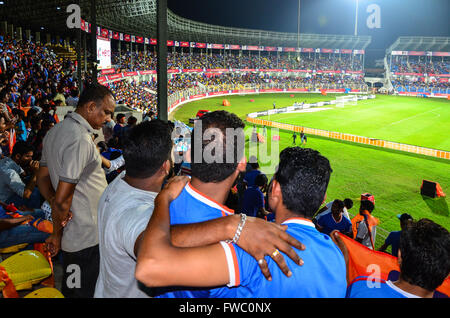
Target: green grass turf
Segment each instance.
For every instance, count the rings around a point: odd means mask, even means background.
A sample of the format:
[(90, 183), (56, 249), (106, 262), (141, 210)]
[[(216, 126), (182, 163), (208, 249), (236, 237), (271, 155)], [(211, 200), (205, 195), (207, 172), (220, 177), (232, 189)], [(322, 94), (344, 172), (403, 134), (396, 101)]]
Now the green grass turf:
[[(376, 99), (361, 101), (356, 106), (347, 105), (343, 108), (332, 106), (332, 109), (311, 113), (277, 114), (270, 116), (270, 120), (274, 121), (339, 132), (381, 139), (442, 150), (450, 150), (450, 140), (448, 136), (450, 129), (450, 101), (446, 99), (438, 99), (410, 97), (399, 97), (378, 95)], [(268, 115), (260, 118), (268, 120)]]
[[(327, 202), (337, 198), (343, 199), (349, 197), (355, 201), (355, 207), (349, 211), (352, 215), (358, 212), (360, 194), (368, 192), (372, 193), (376, 201), (374, 215), (380, 219), (380, 227), (388, 231), (395, 231), (400, 229), (396, 214), (409, 213), (416, 219), (429, 218), (450, 230), (449, 202), (448, 196), (440, 199), (428, 199), (420, 196), (420, 186), (423, 179), (438, 181), (446, 194), (450, 193), (450, 161), (347, 142), (334, 140), (316, 136), (308, 136), (307, 147), (316, 149), (329, 159), (333, 170), (327, 193)], [(217, 110), (222, 109), (235, 113), (243, 119), (247, 113), (271, 108), (275, 100), (277, 107), (291, 106), (294, 100), (311, 102), (335, 99), (333, 95), (323, 96), (319, 94), (297, 94), (293, 99), (287, 94), (263, 94), (248, 96), (230, 96), (206, 99), (185, 104), (170, 117), (187, 122), (189, 118), (194, 116), (199, 109)], [(378, 112), (387, 119), (394, 115), (385, 114), (395, 112), (395, 116), (391, 122), (402, 120), (400, 111), (394, 111), (385, 105), (389, 103), (393, 109), (397, 105), (406, 111), (403, 119), (417, 114), (418, 102), (428, 108), (441, 107), (442, 112), (447, 111), (447, 122), (434, 126), (436, 144), (445, 144), (445, 138), (440, 139), (439, 129), (445, 136), (445, 123), (448, 131), (450, 120), (450, 110), (445, 110), (445, 107), (450, 108), (450, 103), (445, 100), (434, 100), (403, 97), (377, 96), (376, 100), (379, 104), (369, 104), (364, 106), (362, 101), (356, 106), (314, 113), (336, 112), (351, 109), (362, 112), (365, 107), (374, 116)], [(345, 126), (346, 132), (364, 135), (375, 137), (364, 133), (363, 122), (367, 123), (368, 130), (373, 129), (371, 117), (357, 121)], [(278, 147), (277, 152), (292, 145), (292, 132), (279, 131), (280, 143), (267, 143), (268, 154), (272, 147)], [(414, 133), (420, 130), (420, 119), (425, 116), (415, 116), (415, 127), (409, 128)], [(270, 176), (276, 163), (261, 165), (263, 170)], [(384, 133), (386, 137), (376, 136), (388, 140), (399, 141), (378, 129), (379, 134)], [(231, 106), (225, 107), (220, 104), (224, 98), (230, 100)], [(408, 100), (417, 113), (409, 112), (407, 106)], [(382, 244), (382, 234), (379, 230), (377, 246)], [(247, 155), (255, 149), (247, 143)], [(324, 127), (309, 125), (313, 128), (331, 129), (331, 126)], [(246, 134), (250, 135), (252, 125), (248, 125)], [(267, 140), (271, 140), (271, 132), (269, 128)], [(403, 132), (403, 138), (407, 138), (407, 128)], [(392, 136), (400, 133), (393, 129)], [(291, 124), (303, 124), (291, 120)], [(431, 134), (427, 137), (432, 144)], [(335, 131), (340, 131), (335, 123)], [(260, 156), (259, 160), (264, 160), (264, 156)], [(256, 102), (248, 102), (252, 98)]]

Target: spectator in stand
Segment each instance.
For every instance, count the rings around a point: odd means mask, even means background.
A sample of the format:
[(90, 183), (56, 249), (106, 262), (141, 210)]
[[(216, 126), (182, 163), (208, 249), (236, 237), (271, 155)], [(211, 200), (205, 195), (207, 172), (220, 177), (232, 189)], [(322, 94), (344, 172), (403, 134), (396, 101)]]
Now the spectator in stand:
[(125, 114), (119, 113), (116, 117), (116, 125), (114, 126), (113, 133), (113, 137), (120, 141), (124, 134), (124, 130), (126, 117)]
[(127, 121), (127, 125), (124, 127), (123, 128), (123, 133), (124, 135), (137, 124), (137, 118), (134, 116), (130, 116)]
[(37, 243), (43, 243), (48, 238), (49, 234), (45, 232), (39, 230), (35, 227), (27, 223), (34, 221), (36, 217), (43, 216), (43, 213), (31, 215), (31, 214), (24, 215), (20, 217), (12, 217), (6, 213), (5, 209), (0, 205), (0, 248), (4, 248), (26, 243), (30, 244)]
[(247, 186), (248, 187), (253, 186), (255, 182), (256, 177), (260, 174), (261, 174), (260, 167), (257, 161), (257, 158), (253, 156), (249, 160), (249, 162), (247, 166), (247, 170), (244, 176), (244, 181), (246, 182)]
[(389, 234), (384, 243), (379, 249), (379, 251), (384, 252), (385, 252), (388, 247), (391, 246), (392, 248), (392, 252), (391, 254), (396, 257), (398, 256), (398, 252), (400, 241), (401, 234), (403, 230), (405, 230), (409, 223), (413, 221), (413, 219), (410, 214), (404, 213), (401, 215), (397, 215), (397, 217), (400, 221), (400, 223), (401, 231), (396, 231), (389, 233)]
[(43, 146), (43, 141), (46, 135), (50, 129), (54, 127), (55, 123), (51, 120), (52, 119), (48, 117), (44, 119), (43, 119), (41, 123), (41, 127), (37, 134), (35, 139), (33, 140), (29, 140), (33, 143), (31, 145), (33, 148), (34, 153), (33, 155), (33, 159), (36, 160), (40, 160), (42, 152)]
[(266, 211), (264, 207), (264, 195), (263, 191), (266, 189), (268, 180), (265, 174), (258, 174), (256, 177), (253, 185), (248, 187), (247, 188), (244, 193), (242, 203), (242, 212), (248, 216), (259, 217), (263, 218), (271, 212)]
[(334, 200), (331, 208), (331, 212), (324, 215), (319, 218), (316, 224), (316, 228), (321, 232), (330, 235), (331, 231), (337, 230), (342, 233), (352, 238), (353, 238), (352, 228), (352, 224), (350, 220), (346, 218), (343, 214), (345, 206), (343, 201), (339, 200)]
[(377, 218), (372, 216), (372, 212), (375, 207), (371, 201), (367, 200), (362, 200), (360, 205), (359, 214), (354, 217), (351, 221), (352, 223), (352, 228), (353, 236), (356, 241), (362, 244), (371, 249), (375, 249), (376, 228), (379, 222)]
[[(101, 129), (107, 118), (115, 111), (115, 98), (111, 91), (104, 86), (97, 84), (86, 88), (80, 98), (77, 108), (73, 113), (69, 113), (63, 121), (50, 130), (45, 137), (38, 180), (38, 185), (42, 194), (51, 205), (53, 224), (53, 232), (46, 242), (49, 251), (53, 257), (61, 250), (63, 262), (63, 281), (62, 292), (65, 297), (93, 297), (99, 268), (99, 251), (98, 242), (97, 211), (99, 200), (107, 185), (105, 174), (101, 166), (102, 161), (101, 156), (91, 136), (95, 129)], [(81, 269), (81, 286), (75, 289), (73, 285), (68, 284), (70, 271), (66, 268), (75, 264)]]
[[(229, 285), (211, 291), (209, 297), (242, 298), (313, 297), (326, 297), (341, 298), (345, 296), (347, 286), (345, 261), (342, 253), (329, 237), (315, 230), (311, 218), (322, 202), (328, 185), (331, 169), (328, 160), (320, 155), (316, 150), (296, 148), (285, 148), (280, 155), (280, 163), (269, 192), (269, 202), (276, 215), (276, 223), (288, 226), (287, 232), (300, 240), (307, 242), (305, 250), (301, 254), (304, 260), (303, 266), (299, 267), (288, 259), (291, 270), (287, 278), (276, 268), (272, 259), (276, 259), (282, 255), (278, 248), (268, 255), (272, 257), (262, 258), (257, 262), (234, 244), (217, 244), (195, 249), (175, 249), (171, 243), (169, 221), (173, 214), (169, 212), (169, 203), (177, 200), (182, 194), (177, 199), (173, 200), (181, 190), (184, 183), (177, 184), (162, 191), (155, 200), (155, 209), (146, 231), (138, 256), (136, 271), (136, 278), (148, 286), (185, 285), (208, 286)], [(258, 270), (258, 264), (265, 264), (273, 275), (272, 281), (263, 279), (262, 275)], [(180, 267), (190, 269), (189, 271), (179, 270)]]
[[(450, 274), (450, 235), (448, 230), (428, 219), (422, 219), (416, 222), (410, 222), (401, 232), (399, 249), (398, 254), (398, 262), (400, 269), (400, 278), (396, 281), (390, 281), (378, 280), (374, 282), (374, 277), (361, 277), (354, 281), (348, 288), (347, 297), (352, 298), (432, 298), (436, 290)], [(337, 236), (337, 240), (341, 239)], [(371, 280), (371, 284), (367, 283)], [(378, 282), (378, 286), (374, 285)]]
[(75, 88), (71, 90), (70, 95), (66, 100), (67, 107), (68, 106), (76, 107), (78, 103), (79, 97), (79, 90), (76, 88)]
[(17, 207), (26, 210), (40, 207), (41, 203), (41, 198), (38, 190), (36, 187), (36, 178), (39, 167), (39, 162), (32, 160), (33, 152), (32, 148), (25, 141), (18, 141), (14, 146), (11, 156), (3, 158), (0, 162), (0, 201), (7, 203), (7, 204), (12, 203)]
[(111, 116), (111, 118), (108, 117), (106, 122), (102, 129), (104, 136), (105, 141), (107, 144), (109, 140), (113, 137), (115, 124), (113, 117), (113, 113)]
[(24, 111), (20, 109), (14, 108), (12, 111), (13, 116), (16, 118), (15, 130), (16, 136), (16, 140), (21, 141), (26, 141), (27, 139), (27, 131), (26, 126), (24, 121), (25, 117), (25, 115)]
[[(323, 216), (327, 214), (331, 213), (333, 202), (334, 204), (335, 200), (327, 203), (324, 207), (319, 210), (313, 220), (314, 223), (316, 224), (319, 219)], [(350, 216), (348, 212), (353, 206), (353, 202), (350, 198), (346, 198), (343, 202), (344, 204), (343, 215), (349, 220), (351, 220)]]

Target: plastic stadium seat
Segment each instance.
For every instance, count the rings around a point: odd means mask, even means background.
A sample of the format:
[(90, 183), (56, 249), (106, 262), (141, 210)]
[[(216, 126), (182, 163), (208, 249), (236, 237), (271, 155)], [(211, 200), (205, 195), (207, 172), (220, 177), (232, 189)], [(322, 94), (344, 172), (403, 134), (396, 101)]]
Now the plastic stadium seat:
[(0, 249), (0, 253), (15, 253), (25, 248), (28, 244), (29, 243), (25, 243), (21, 244), (15, 245), (9, 247), (3, 248)]
[[(26, 250), (13, 255), (8, 258), (1, 263), (0, 266), (4, 268), (15, 287), (16, 290), (31, 289), (33, 284), (37, 284), (52, 274), (52, 270), (50, 265), (46, 258), (40, 252), (33, 250)], [(5, 287), (5, 282), (0, 282), (0, 291)]]
[(46, 288), (41, 288), (34, 291), (23, 297), (25, 298), (64, 298), (60, 291), (54, 288), (44, 287)]

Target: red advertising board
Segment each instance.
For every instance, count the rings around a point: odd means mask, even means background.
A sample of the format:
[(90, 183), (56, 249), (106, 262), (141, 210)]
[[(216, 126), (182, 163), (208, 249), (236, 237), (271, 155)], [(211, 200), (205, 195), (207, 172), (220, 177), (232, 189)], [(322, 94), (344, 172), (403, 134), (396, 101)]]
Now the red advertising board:
[(178, 69), (169, 69), (168, 68), (167, 73), (178, 73), (181, 71)]
[(284, 90), (282, 89), (260, 89), (259, 92), (281, 92)]
[(142, 37), (136, 37), (136, 43), (144, 43), (144, 38)]
[(140, 75), (143, 75), (156, 74), (156, 70), (148, 70), (144, 71), (139, 71)]
[(321, 49), (321, 53), (333, 53), (333, 50), (331, 49)]
[(288, 92), (306, 92), (309, 90), (305, 88), (290, 88), (292, 89), (287, 89)]
[(115, 69), (111, 68), (112, 69), (102, 69), (100, 73), (103, 75), (111, 74), (115, 73)]
[(318, 70), (317, 73), (330, 73), (339, 74), (343, 72), (339, 70), (338, 70)]
[(290, 47), (287, 47), (283, 48), (283, 51), (286, 52), (294, 52), (297, 50), (294, 48)]
[(190, 47), (189, 42), (180, 42), (180, 47), (189, 47), (189, 45)]
[(298, 70), (288, 70), (288, 72), (312, 72), (312, 70), (300, 70), (296, 69)]
[(230, 45), (230, 49), (233, 50), (240, 50), (241, 48), (241, 46), (239, 45)]
[(228, 93), (228, 91), (222, 91), (218, 92), (214, 92), (208, 93), (208, 96), (212, 96), (223, 95)]
[(109, 75), (107, 76), (108, 80), (112, 80), (121, 79), (123, 76), (122, 72), (121, 74), (117, 74)]
[(352, 50), (350, 49), (341, 49), (340, 52), (344, 54), (351, 54), (352, 52)]
[(214, 49), (224, 49), (224, 45), (222, 44), (211, 44), (210, 43), (209, 48)]
[(397, 75), (408, 76), (423, 76), (423, 74), (421, 73), (410, 73), (402, 72), (404, 73), (400, 72), (396, 72), (393, 74)]
[(313, 48), (303, 48), (302, 47), (301, 52), (310, 53), (311, 53), (315, 51)]
[(264, 50), (267, 51), (277, 51), (277, 48), (275, 47), (266, 47), (268, 46), (264, 47)]
[(113, 32), (113, 39), (118, 40), (120, 39), (120, 36), (118, 32)]
[(131, 36), (127, 34), (124, 34), (124, 41), (129, 42), (131, 41)]
[(228, 69), (206, 69), (207, 72), (227, 72), (230, 70)]
[(190, 97), (189, 99), (193, 99), (205, 97), (208, 95), (206, 94), (199, 94), (191, 96)]
[(167, 46), (174, 46), (174, 41), (172, 40), (167, 40)]
[(203, 69), (183, 69), (182, 72), (185, 73), (196, 73), (203, 72)]
[(247, 50), (254, 51), (259, 50), (259, 46), (247, 46)]
[(124, 75), (126, 77), (137, 76), (139, 75), (138, 72), (134, 71), (136, 72), (125, 72)]
[(281, 72), (284, 70), (280, 69), (259, 69), (260, 72)]

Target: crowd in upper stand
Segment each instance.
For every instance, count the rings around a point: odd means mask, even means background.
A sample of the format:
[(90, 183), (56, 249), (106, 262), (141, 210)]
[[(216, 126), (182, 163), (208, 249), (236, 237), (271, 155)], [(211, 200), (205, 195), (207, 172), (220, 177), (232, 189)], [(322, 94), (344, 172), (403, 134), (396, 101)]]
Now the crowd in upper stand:
[[(223, 68), (230, 69), (293, 69), (325, 71), (327, 70), (340, 71), (363, 71), (362, 61), (359, 56), (353, 57), (348, 54), (327, 54), (315, 55), (315, 53), (301, 53), (300, 56), (296, 53), (292, 53), (288, 54), (284, 53), (278, 56), (276, 53), (270, 54), (262, 54), (248, 53), (244, 51), (241, 55), (234, 53), (228, 53), (224, 54), (218, 53), (192, 53), (168, 52), (167, 64), (169, 69), (219, 69)], [(132, 52), (123, 50), (120, 52), (113, 52), (112, 59), (112, 64), (122, 71), (147, 70), (155, 70), (157, 57), (156, 53), (152, 52)]]
[[(393, 77), (392, 83), (396, 91), (446, 93), (450, 87), (449, 77), (445, 76), (430, 76), (431, 74), (436, 75), (446, 75), (450, 74), (450, 59), (441, 57), (426, 57), (404, 56), (391, 56), (390, 66)], [(403, 73), (418, 74), (416, 75), (408, 75), (394, 74), (396, 73)]]

